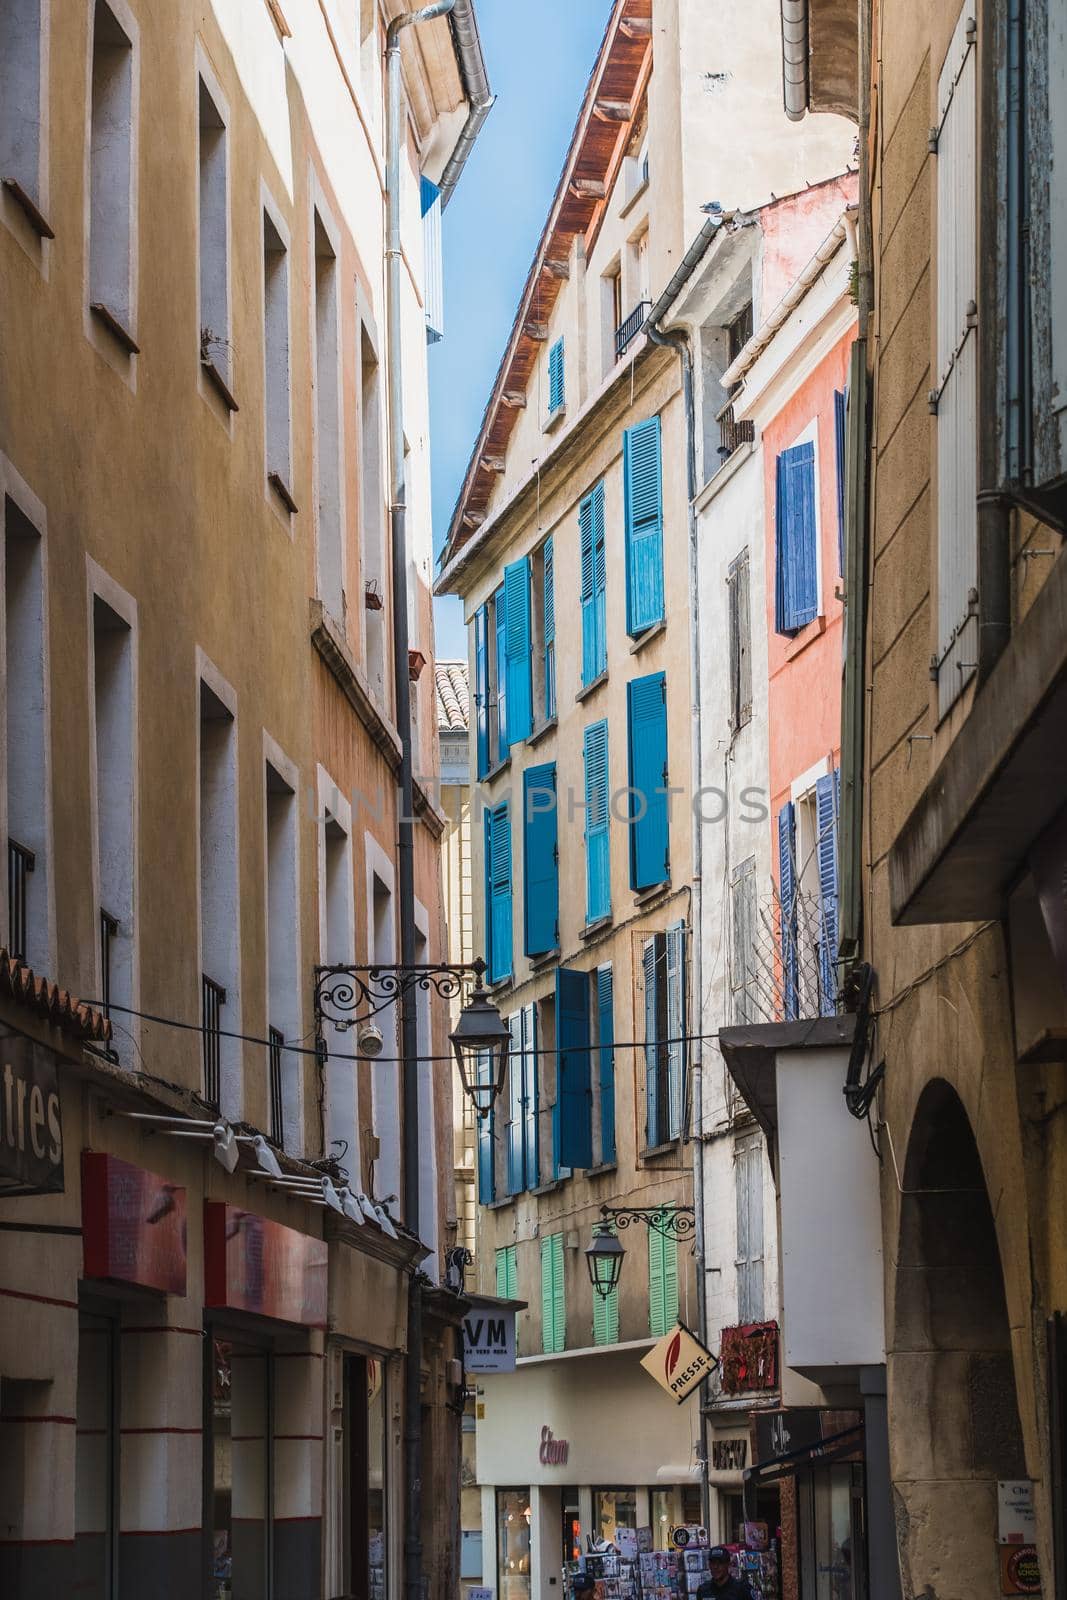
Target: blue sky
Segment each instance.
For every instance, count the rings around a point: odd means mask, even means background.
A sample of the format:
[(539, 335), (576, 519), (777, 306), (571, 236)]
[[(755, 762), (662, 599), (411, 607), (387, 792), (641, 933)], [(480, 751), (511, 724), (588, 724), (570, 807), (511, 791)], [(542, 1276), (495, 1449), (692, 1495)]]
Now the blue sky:
[[(611, 0), (477, 0), (477, 15), (491, 83), (497, 99), (444, 217), (445, 339), (429, 349), (435, 554), (440, 549), (514, 313), (560, 172), (581, 99), (611, 8)], [(448, 599), (436, 601), (436, 654), (440, 660), (467, 656), (460, 601)]]

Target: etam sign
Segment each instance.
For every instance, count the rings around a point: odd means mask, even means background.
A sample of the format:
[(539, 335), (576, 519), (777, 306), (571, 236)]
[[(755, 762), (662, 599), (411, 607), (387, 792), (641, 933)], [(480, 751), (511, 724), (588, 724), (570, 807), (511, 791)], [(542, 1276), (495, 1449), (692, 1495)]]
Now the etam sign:
[(475, 1307), (464, 1320), (463, 1327), (465, 1369), (469, 1373), (498, 1373), (514, 1371), (516, 1363), (515, 1310), (495, 1307)]

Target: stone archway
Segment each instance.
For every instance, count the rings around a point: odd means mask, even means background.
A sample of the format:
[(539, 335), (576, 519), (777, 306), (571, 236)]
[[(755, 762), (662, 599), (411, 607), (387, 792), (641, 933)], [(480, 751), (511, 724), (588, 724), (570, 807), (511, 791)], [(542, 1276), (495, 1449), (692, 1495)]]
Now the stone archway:
[(1001, 1592), (997, 1546), (997, 1480), (1026, 1476), (1003, 1274), (992, 1210), (974, 1134), (962, 1103), (947, 1082), (937, 1080), (927, 1086), (917, 1106), (903, 1173), (892, 1348), (888, 1360), (891, 1461), (904, 1594), (917, 1600), (997, 1600)]

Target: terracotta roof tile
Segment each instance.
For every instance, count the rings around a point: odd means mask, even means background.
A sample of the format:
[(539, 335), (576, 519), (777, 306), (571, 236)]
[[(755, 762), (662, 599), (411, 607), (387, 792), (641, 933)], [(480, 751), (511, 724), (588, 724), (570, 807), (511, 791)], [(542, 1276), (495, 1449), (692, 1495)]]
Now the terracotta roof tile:
[(24, 963), (10, 956), (6, 949), (0, 948), (0, 993), (25, 1006), (46, 1021), (85, 1041), (108, 1042), (112, 1036), (112, 1026), (109, 1019), (48, 979), (38, 975)]
[(466, 661), (437, 661), (435, 665), (435, 675), (437, 706), (437, 723), (439, 731), (469, 731), (469, 670)]

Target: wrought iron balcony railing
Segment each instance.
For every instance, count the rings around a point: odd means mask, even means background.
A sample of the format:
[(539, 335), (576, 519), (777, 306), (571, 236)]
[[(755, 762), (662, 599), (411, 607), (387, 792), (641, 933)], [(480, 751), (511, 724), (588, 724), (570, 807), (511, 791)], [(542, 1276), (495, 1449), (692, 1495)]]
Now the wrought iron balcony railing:
[(27, 876), (35, 870), (36, 860), (34, 851), (10, 838), (8, 844), (8, 902), (9, 906), (8, 949), (10, 956), (23, 962), (26, 958), (27, 932)]
[(629, 345), (640, 332), (644, 326), (651, 308), (651, 300), (642, 300), (634, 310), (617, 329), (615, 337), (617, 359), (621, 358)]
[(271, 1142), (279, 1147), (284, 1147), (284, 1126), (282, 1092), (282, 1053), (284, 1045), (284, 1036), (281, 1030), (270, 1025), (268, 1032), (269, 1042), (269, 1121)]
[(226, 989), (205, 974), (202, 978), (202, 1013), (204, 1097), (210, 1105), (217, 1108), (220, 1102), (221, 1080), (221, 1014), (226, 1002)]

